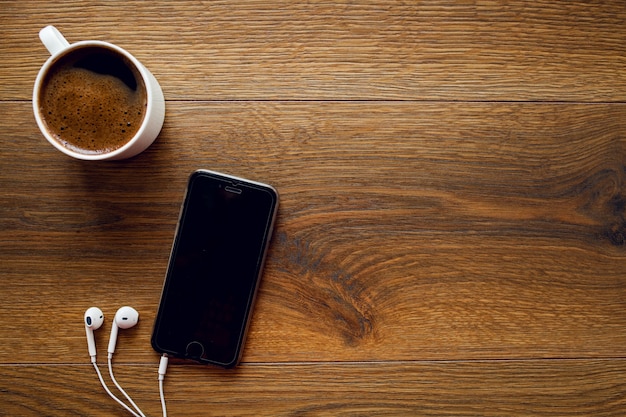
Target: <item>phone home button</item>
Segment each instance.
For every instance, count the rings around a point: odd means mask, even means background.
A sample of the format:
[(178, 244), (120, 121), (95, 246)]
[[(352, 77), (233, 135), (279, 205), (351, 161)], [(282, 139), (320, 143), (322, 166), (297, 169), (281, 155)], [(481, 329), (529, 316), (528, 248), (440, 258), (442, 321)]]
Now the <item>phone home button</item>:
[(187, 345), (186, 350), (186, 356), (193, 359), (200, 359), (204, 354), (204, 348), (203, 344), (197, 341), (192, 341)]

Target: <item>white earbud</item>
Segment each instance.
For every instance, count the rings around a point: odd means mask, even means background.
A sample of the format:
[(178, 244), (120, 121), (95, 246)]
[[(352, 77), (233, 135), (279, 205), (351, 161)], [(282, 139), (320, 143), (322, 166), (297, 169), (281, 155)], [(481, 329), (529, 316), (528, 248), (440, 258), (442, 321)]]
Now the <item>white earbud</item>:
[(118, 328), (126, 329), (130, 328), (137, 324), (139, 316), (139, 313), (133, 308), (129, 306), (123, 306), (116, 313), (112, 325), (108, 348), (109, 357), (113, 354), (115, 350), (118, 332)]
[(114, 395), (107, 386), (96, 362), (96, 346), (93, 331), (101, 327), (104, 321), (104, 316), (101, 310), (96, 307), (91, 307), (85, 312), (84, 319), (85, 326), (88, 344), (88, 348), (92, 363), (100, 381), (107, 394), (134, 416), (139, 417), (145, 417), (145, 415), (128, 395), (114, 378), (112, 366), (112, 355), (115, 349), (118, 330), (120, 327), (126, 329), (134, 326), (138, 321), (138, 312), (132, 307), (125, 306), (118, 310), (113, 321), (111, 336), (109, 341), (108, 356), (108, 365), (111, 378), (117, 387), (131, 403), (135, 410), (132, 409), (126, 404)]
[(104, 321), (104, 317), (103, 313), (99, 308), (95, 307), (91, 307), (87, 309), (84, 315), (84, 321), (87, 339), (88, 347), (89, 354), (91, 358), (91, 361), (95, 363), (96, 359), (96, 348), (94, 336), (93, 331), (99, 329), (102, 325)]

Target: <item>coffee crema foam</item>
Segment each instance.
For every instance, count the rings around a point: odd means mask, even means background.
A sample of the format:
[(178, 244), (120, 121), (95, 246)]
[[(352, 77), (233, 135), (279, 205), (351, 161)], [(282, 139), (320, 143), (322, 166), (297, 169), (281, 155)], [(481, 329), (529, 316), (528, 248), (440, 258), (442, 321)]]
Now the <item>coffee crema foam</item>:
[(85, 154), (100, 154), (110, 152), (121, 147), (133, 138), (141, 125), (146, 111), (147, 101), (145, 87), (139, 74), (132, 64), (115, 52), (104, 48), (91, 47), (78, 50), (55, 64), (45, 77), (40, 95), (40, 113), (45, 122), (50, 133), (60, 144), (74, 151)]

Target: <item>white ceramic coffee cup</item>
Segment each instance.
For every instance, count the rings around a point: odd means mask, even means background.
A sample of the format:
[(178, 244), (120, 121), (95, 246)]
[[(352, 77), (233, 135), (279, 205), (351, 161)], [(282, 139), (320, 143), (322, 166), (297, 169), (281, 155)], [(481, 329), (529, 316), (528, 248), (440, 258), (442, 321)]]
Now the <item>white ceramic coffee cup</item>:
[[(41, 68), (36, 79), (33, 92), (33, 109), (36, 121), (43, 135), (52, 145), (65, 154), (78, 159), (87, 160), (115, 160), (129, 158), (140, 153), (149, 147), (157, 137), (163, 125), (165, 113), (165, 102), (162, 90), (158, 82), (151, 72), (133, 56), (125, 50), (108, 42), (96, 41), (82, 41), (70, 44), (54, 26), (47, 26), (40, 31), (39, 35), (42, 42), (51, 55)], [(58, 60), (75, 50), (87, 46), (101, 46), (117, 52), (122, 55), (135, 66), (137, 71), (141, 76), (146, 89), (146, 111), (140, 127), (132, 138), (122, 146), (109, 152), (101, 153), (81, 153), (67, 147), (53, 137), (49, 131), (45, 122), (45, 116), (41, 114), (39, 101), (42, 84), (47, 73)]]

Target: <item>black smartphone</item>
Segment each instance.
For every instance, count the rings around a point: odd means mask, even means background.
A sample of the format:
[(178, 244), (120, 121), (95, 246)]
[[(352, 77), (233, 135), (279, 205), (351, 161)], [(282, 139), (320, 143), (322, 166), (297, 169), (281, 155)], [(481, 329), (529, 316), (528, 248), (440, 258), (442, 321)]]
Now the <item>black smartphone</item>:
[(233, 367), (239, 362), (278, 207), (279, 197), (275, 189), (268, 185), (207, 170), (197, 170), (190, 176), (182, 206), (150, 344), (157, 352), (227, 368)]

